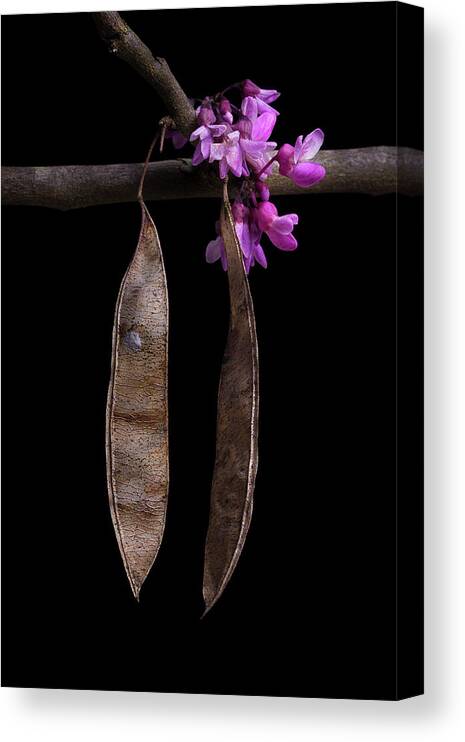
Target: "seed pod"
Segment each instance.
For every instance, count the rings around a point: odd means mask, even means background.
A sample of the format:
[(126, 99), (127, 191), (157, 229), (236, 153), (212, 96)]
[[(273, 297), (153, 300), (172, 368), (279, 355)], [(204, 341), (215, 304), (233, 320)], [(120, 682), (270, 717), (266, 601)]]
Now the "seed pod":
[(168, 460), (168, 415), (167, 392), (168, 334), (168, 296), (162, 253), (156, 229), (145, 204), (141, 200), (142, 224), (136, 251), (122, 282), (118, 297), (114, 319), (112, 370), (108, 395), (106, 441), (108, 490), (112, 517), (121, 554), (134, 595), (137, 599), (140, 589), (158, 553), (164, 529), (169, 477)]
[(210, 504), (210, 516), (205, 550), (203, 592), (207, 612), (219, 598), (226, 586), (234, 570), (244, 545), (252, 514), (253, 496), (258, 460), (258, 352), (253, 305), (246, 273), (244, 267), (241, 248), (237, 238), (226, 186), (220, 223), (221, 233), (227, 254), (230, 303), (230, 326), (223, 360), (218, 397), (216, 456)]

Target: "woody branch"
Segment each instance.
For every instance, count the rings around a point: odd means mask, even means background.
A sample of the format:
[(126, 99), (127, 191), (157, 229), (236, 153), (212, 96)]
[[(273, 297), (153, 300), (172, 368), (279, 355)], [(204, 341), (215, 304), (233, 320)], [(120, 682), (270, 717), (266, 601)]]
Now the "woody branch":
[[(7, 205), (32, 205), (66, 210), (96, 205), (135, 201), (143, 164), (113, 164), (100, 166), (2, 167), (2, 202)], [(319, 162), (326, 167), (326, 177), (310, 189), (301, 189), (290, 180), (279, 175), (272, 175), (267, 182), (273, 195), (299, 195), (329, 193), (355, 193), (379, 195), (397, 192), (408, 195), (416, 195), (423, 191), (423, 153), (413, 149), (381, 146), (377, 147), (343, 150), (328, 150), (319, 152)], [(163, 101), (178, 130), (188, 136), (197, 125), (195, 112), (189, 100), (164, 59), (155, 57), (117, 12), (92, 13), (99, 33), (111, 52), (126, 62), (155, 89)], [(216, 197), (221, 196), (221, 182), (207, 167), (194, 168), (188, 159), (151, 163), (148, 170), (144, 188), (144, 199), (149, 200), (161, 200)]]
[[(2, 167), (2, 200), (4, 204), (38, 206), (66, 210), (98, 205), (136, 201), (143, 164), (112, 164), (100, 166), (6, 167)], [(412, 149), (399, 149), (395, 147), (375, 147), (349, 150), (328, 150), (319, 152), (319, 160), (326, 168), (326, 177), (310, 189), (299, 188), (288, 178), (278, 175), (271, 176), (267, 182), (273, 195), (314, 195), (326, 193), (354, 193), (376, 195), (398, 193), (411, 196), (422, 193), (423, 153)], [(178, 159), (149, 164), (144, 187), (144, 200), (164, 200), (221, 197), (221, 183), (216, 175), (209, 170), (191, 166), (190, 160)]]

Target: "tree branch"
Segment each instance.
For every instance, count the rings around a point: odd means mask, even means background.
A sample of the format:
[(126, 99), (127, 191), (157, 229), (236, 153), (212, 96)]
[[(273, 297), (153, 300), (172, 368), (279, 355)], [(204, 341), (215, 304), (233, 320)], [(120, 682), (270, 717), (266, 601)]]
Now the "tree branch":
[[(138, 163), (121, 165), (2, 168), (2, 199), (4, 204), (40, 206), (64, 210), (95, 205), (137, 201), (137, 192), (143, 166)], [(423, 153), (410, 149), (398, 149), (394, 147), (375, 147), (359, 149), (324, 151), (319, 153), (318, 161), (326, 167), (327, 175), (320, 183), (310, 189), (297, 188), (288, 178), (277, 175), (270, 177), (267, 182), (273, 195), (284, 195), (330, 193), (357, 193), (377, 195), (396, 192), (415, 196), (423, 191)], [(159, 94), (178, 130), (188, 136), (197, 124), (193, 107), (164, 59), (155, 57), (117, 12), (93, 13), (99, 34), (112, 52), (132, 66)], [(153, 163), (149, 166), (144, 187), (144, 199), (149, 200), (161, 200), (191, 198), (221, 197), (221, 181), (210, 166), (193, 167), (189, 159)]]
[[(3, 204), (39, 206), (65, 210), (97, 205), (137, 201), (137, 192), (143, 164), (115, 164), (94, 166), (2, 167), (2, 200)], [(273, 195), (308, 195), (326, 193), (351, 193), (379, 195), (397, 192), (406, 195), (419, 195), (423, 189), (423, 153), (415, 149), (388, 147), (320, 151), (317, 159), (326, 167), (327, 173), (323, 181), (308, 189), (302, 189), (296, 186), (286, 177), (274, 175), (267, 181)], [(178, 159), (150, 164), (144, 186), (144, 200), (167, 200), (193, 198), (221, 197), (222, 185), (217, 175), (209, 168), (191, 166), (190, 160)]]
[(154, 88), (164, 103), (170, 116), (174, 119), (177, 129), (187, 136), (197, 127), (195, 111), (183, 90), (174, 76), (166, 60), (160, 57), (154, 57), (148, 48), (121, 17), (118, 12), (99, 12), (92, 14), (94, 18), (99, 34), (108, 47), (109, 51), (128, 63), (137, 72)]

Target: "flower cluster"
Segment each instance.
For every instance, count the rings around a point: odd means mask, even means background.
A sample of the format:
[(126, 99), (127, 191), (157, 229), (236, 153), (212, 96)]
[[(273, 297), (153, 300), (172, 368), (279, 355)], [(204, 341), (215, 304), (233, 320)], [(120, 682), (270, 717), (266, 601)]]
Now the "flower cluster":
[[(267, 262), (261, 242), (264, 232), (276, 247), (282, 250), (294, 250), (298, 243), (292, 232), (298, 221), (297, 214), (278, 215), (277, 207), (269, 200), (270, 194), (266, 181), (271, 173), (278, 171), (301, 187), (310, 187), (325, 176), (325, 167), (312, 161), (323, 143), (323, 133), (319, 128), (304, 137), (299, 135), (294, 146), (286, 143), (279, 148), (275, 142), (270, 140), (279, 112), (271, 106), (280, 95), (279, 91), (262, 89), (250, 80), (232, 86), (216, 96), (205, 98), (196, 110), (198, 126), (189, 139), (195, 146), (193, 165), (218, 162), (220, 179), (224, 179), (229, 173), (243, 179), (239, 197), (233, 202), (232, 209), (236, 231), (242, 250), (247, 273), (256, 262), (266, 268)], [(217, 237), (208, 244), (206, 252), (207, 262), (221, 261), (223, 268), (227, 271), (227, 260), (225, 248), (217, 223), (216, 227)], [(182, 147), (187, 140), (177, 132), (170, 132), (175, 148)], [(240, 106), (236, 106), (224, 93), (234, 90), (240, 94)]]

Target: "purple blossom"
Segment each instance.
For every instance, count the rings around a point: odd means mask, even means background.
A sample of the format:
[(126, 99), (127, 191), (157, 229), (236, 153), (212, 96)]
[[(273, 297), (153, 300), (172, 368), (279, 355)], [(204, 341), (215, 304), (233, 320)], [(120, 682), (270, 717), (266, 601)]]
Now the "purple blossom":
[[(266, 269), (267, 261), (261, 242), (262, 234), (266, 233), (272, 243), (281, 250), (288, 251), (296, 249), (298, 243), (292, 233), (294, 227), (298, 222), (298, 214), (290, 214), (279, 216), (276, 206), (268, 201), (261, 202), (256, 206), (248, 207), (240, 201), (236, 200), (232, 206), (232, 211), (236, 233), (242, 252), (245, 269), (247, 273), (256, 262)], [(220, 233), (219, 221), (216, 225), (217, 237), (208, 244), (206, 251), (206, 259), (209, 264), (221, 260), (223, 270), (227, 270), (227, 258), (225, 246)]]
[(215, 227), (217, 235), (216, 239), (209, 242), (206, 249), (206, 259), (207, 263), (212, 263), (220, 260), (224, 271), (227, 271), (227, 259), (225, 246), (220, 231), (220, 224), (217, 220)]
[[(271, 158), (276, 147), (276, 143), (272, 142), (252, 141), (254, 140), (241, 139), (240, 144), (246, 160), (252, 167), (252, 168), (257, 174), (264, 168)], [(247, 171), (246, 174), (250, 174)]]
[(232, 207), (232, 211), (234, 219), (236, 232), (244, 258), (244, 263), (247, 274), (256, 261), (264, 267), (268, 267), (265, 254), (260, 244), (262, 232), (259, 228), (255, 218), (256, 209), (245, 207), (242, 202), (236, 201)]
[(241, 137), (240, 144), (244, 154), (246, 162), (251, 165), (254, 171), (258, 173), (263, 169), (270, 158), (270, 153), (276, 149), (276, 143), (267, 141), (272, 132), (276, 122), (276, 115), (270, 112), (259, 114), (256, 99), (251, 97), (245, 97), (242, 103), (241, 109), (244, 119), (248, 122), (248, 126), (243, 125), (242, 129), (244, 133)]
[[(244, 264), (247, 274), (256, 261), (266, 269), (267, 263), (266, 257), (260, 242), (262, 233), (256, 221), (256, 209), (247, 208), (241, 201), (235, 201), (232, 207), (232, 211), (236, 233), (242, 251)], [(224, 271), (228, 266), (225, 245), (220, 233), (220, 222), (215, 224), (217, 235), (216, 239), (208, 243), (206, 250), (206, 259), (209, 264), (220, 260)]]
[(249, 256), (244, 258), (244, 263), (247, 274), (248, 272), (249, 274), (250, 268), (254, 266), (256, 262), (264, 268), (267, 268), (267, 261), (266, 256), (260, 242), (262, 236), (262, 232), (253, 218), (249, 222), (249, 244), (248, 248)]
[(266, 233), (273, 244), (281, 250), (290, 251), (297, 248), (297, 241), (292, 234), (293, 227), (298, 223), (298, 214), (292, 214), (279, 216), (276, 206), (268, 201), (258, 203), (257, 212), (257, 223), (260, 229)]
[(256, 186), (256, 190), (257, 194), (262, 201), (268, 201), (270, 196), (270, 192), (268, 188), (264, 182), (262, 181), (257, 181)]
[[(271, 173), (278, 171), (290, 178), (299, 186), (310, 186), (325, 176), (325, 167), (312, 161), (323, 143), (323, 132), (318, 128), (305, 137), (299, 135), (294, 146), (286, 143), (278, 149), (276, 143), (270, 140), (279, 113), (271, 105), (280, 95), (277, 90), (263, 89), (248, 79), (239, 84), (234, 85), (213, 97), (206, 97), (196, 111), (199, 127), (191, 134), (190, 140), (196, 145), (192, 161), (195, 166), (205, 161), (219, 162), (219, 177), (224, 180), (230, 171), (235, 177), (242, 177), (241, 196), (231, 205), (236, 233), (241, 249), (246, 272), (257, 263), (267, 268), (267, 261), (261, 242), (264, 232), (277, 248), (288, 251), (296, 249), (297, 241), (293, 234), (294, 226), (299, 222), (296, 214), (279, 215), (276, 206), (269, 201), (270, 193), (265, 181)], [(207, 243), (206, 260), (210, 263), (219, 261), (227, 271), (227, 255), (218, 222), (216, 228), (216, 238)], [(240, 110), (226, 96), (227, 90), (239, 88), (243, 95)], [(186, 140), (179, 132), (172, 132), (171, 137), (175, 146), (182, 146)]]
[(216, 117), (214, 112), (209, 101), (205, 101), (196, 109), (197, 119), (200, 124), (207, 126), (216, 122)]
[(259, 104), (256, 98), (248, 96), (243, 99), (241, 106), (241, 112), (252, 124), (252, 129), (251, 138), (256, 140), (265, 141), (269, 138), (275, 125), (278, 112), (273, 109), (261, 113)]
[(253, 124), (249, 117), (245, 116), (246, 115), (241, 115), (238, 119), (236, 123), (233, 124), (233, 129), (239, 131), (241, 138), (245, 138), (250, 139), (251, 137)]
[(294, 147), (289, 144), (284, 144), (278, 152), (277, 159), (279, 163), (280, 173), (290, 178), (297, 185), (303, 187), (308, 187), (314, 184), (320, 180), (325, 176), (325, 168), (320, 164), (310, 162), (320, 149), (324, 139), (324, 135), (321, 129), (316, 129), (304, 138), (301, 134), (297, 139)]
[(227, 98), (223, 96), (220, 100), (218, 105), (218, 109), (224, 121), (231, 125), (233, 124), (233, 116), (230, 102)]
[(281, 94), (276, 90), (262, 89), (249, 79), (245, 79), (241, 85), (241, 92), (244, 97), (252, 97), (256, 99), (259, 112), (273, 112), (276, 116), (280, 113), (273, 108), (269, 104), (275, 101)]
[(209, 125), (202, 125), (193, 132), (190, 137), (191, 142), (198, 140), (192, 160), (192, 165), (197, 165), (201, 162), (210, 158), (211, 154), (211, 149), (214, 139), (221, 136), (225, 133), (227, 128), (226, 125)]
[(209, 161), (212, 162), (218, 159), (219, 163), (219, 172), (221, 180), (225, 178), (229, 170), (238, 177), (242, 176), (243, 168), (243, 155), (239, 141), (240, 137), (239, 131), (233, 131), (225, 133), (220, 142), (211, 143)]

